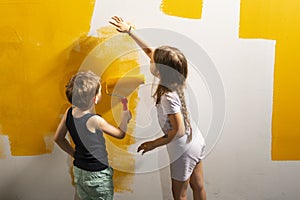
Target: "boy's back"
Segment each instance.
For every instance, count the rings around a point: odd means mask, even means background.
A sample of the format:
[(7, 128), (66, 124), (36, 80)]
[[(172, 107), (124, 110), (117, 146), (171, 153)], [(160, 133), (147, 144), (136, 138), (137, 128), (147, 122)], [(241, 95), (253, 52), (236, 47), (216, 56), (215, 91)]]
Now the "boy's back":
[(107, 152), (106, 149), (105, 140), (103, 136), (103, 131), (95, 129), (95, 132), (91, 132), (87, 127), (87, 123), (93, 116), (97, 116), (96, 114), (88, 113), (80, 117), (73, 117), (73, 106), (68, 111), (66, 121), (66, 125), (69, 132), (75, 144), (75, 149), (73, 165), (85, 170), (90, 171), (100, 171), (107, 168), (108, 164)]

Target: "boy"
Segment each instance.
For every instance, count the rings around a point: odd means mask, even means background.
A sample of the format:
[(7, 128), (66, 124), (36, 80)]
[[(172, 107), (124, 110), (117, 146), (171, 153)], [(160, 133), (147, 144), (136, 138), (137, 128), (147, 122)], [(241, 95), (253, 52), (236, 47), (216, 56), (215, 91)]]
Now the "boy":
[[(95, 113), (95, 106), (99, 101), (101, 97), (101, 89), (100, 78), (89, 70), (88, 72), (79, 72), (71, 78), (66, 87), (66, 95), (69, 101), (72, 105), (65, 113), (56, 131), (55, 137), (55, 141), (60, 147), (63, 150), (74, 158), (73, 164), (74, 164), (73, 172), (77, 195), (81, 200), (90, 199), (98, 199), (113, 200), (113, 183), (112, 179), (113, 171), (108, 162), (105, 140), (103, 136), (103, 132), (113, 137), (121, 139), (125, 136), (127, 129), (127, 124), (131, 118), (131, 114), (128, 110), (122, 111), (121, 124), (120, 122), (119, 129), (111, 125), (100, 116)], [(75, 144), (75, 150), (65, 137), (68, 131)]]

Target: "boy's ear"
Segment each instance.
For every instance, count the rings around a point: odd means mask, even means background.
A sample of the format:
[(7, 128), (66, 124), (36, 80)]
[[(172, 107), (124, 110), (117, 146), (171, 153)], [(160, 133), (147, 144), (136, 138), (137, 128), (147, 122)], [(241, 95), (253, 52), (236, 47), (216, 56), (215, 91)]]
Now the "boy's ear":
[(99, 99), (98, 96), (95, 96), (93, 100), (95, 104), (98, 104)]
[(101, 97), (101, 84), (100, 84), (98, 92), (94, 98), (94, 103), (97, 104), (98, 104), (99, 101)]

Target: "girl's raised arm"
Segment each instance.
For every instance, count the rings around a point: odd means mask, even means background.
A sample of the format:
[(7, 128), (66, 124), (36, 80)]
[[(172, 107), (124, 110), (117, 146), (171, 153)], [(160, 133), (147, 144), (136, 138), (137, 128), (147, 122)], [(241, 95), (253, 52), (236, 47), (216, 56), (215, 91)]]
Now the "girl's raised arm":
[(151, 59), (153, 51), (153, 50), (147, 43), (137, 36), (137, 35), (130, 24), (124, 21), (121, 17), (115, 16), (111, 18), (113, 19), (109, 22), (109, 23), (115, 26), (117, 30), (118, 31), (124, 33), (128, 33), (132, 38), (143, 50), (150, 59)]

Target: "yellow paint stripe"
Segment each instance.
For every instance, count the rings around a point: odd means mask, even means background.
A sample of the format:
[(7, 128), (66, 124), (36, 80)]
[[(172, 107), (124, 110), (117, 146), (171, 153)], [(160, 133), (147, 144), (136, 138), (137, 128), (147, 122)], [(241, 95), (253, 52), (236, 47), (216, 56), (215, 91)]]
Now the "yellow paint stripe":
[(263, 38), (276, 40), (276, 55), (274, 75), (274, 94), (272, 128), (272, 160), (300, 160), (300, 128), (299, 130), (300, 119), (299, 115), (300, 111), (300, 95), (299, 91), (300, 85), (300, 81), (299, 77), (300, 71), (300, 59), (299, 55), (300, 37), (300, 28), (299, 24), (300, 16), (300, 1), (294, 0), (288, 0), (284, 1), (278, 0), (241, 0), (240, 36), (243, 38)]
[(168, 15), (180, 17), (185, 18), (196, 19), (200, 19), (202, 15), (202, 4), (203, 4), (202, 0), (162, 0), (161, 7), (162, 12), (163, 12)]

